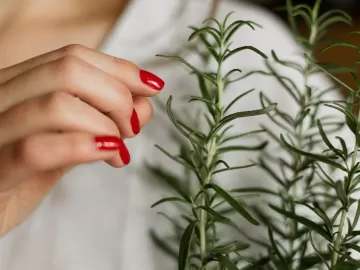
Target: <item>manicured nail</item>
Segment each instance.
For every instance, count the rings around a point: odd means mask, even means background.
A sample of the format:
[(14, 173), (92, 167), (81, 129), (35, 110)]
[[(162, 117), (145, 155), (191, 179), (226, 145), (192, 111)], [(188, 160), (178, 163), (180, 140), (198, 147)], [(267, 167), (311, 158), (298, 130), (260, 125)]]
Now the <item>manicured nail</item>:
[(139, 120), (138, 115), (135, 109), (133, 109), (132, 115), (130, 121), (133, 133), (135, 134), (139, 134), (140, 130), (140, 124)]
[(130, 154), (123, 140), (121, 140), (120, 143), (119, 147), (119, 151), (120, 157), (122, 161), (125, 164), (123, 165), (128, 165), (130, 162)]
[(140, 70), (140, 77), (142, 82), (147, 85), (154, 89), (159, 91), (162, 90), (165, 84), (164, 81), (155, 75), (149, 72), (144, 70)]
[(95, 137), (95, 142), (98, 149), (102, 151), (115, 151), (120, 149), (121, 145), (121, 139), (115, 136), (97, 136), (99, 137)]

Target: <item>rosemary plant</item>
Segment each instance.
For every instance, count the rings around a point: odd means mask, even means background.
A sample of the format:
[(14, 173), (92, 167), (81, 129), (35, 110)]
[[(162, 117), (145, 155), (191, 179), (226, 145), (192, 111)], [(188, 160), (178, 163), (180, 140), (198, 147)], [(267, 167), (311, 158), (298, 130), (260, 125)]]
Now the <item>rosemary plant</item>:
[[(239, 241), (225, 242), (218, 233), (218, 225), (231, 222), (230, 217), (218, 211), (221, 206), (227, 204), (247, 221), (255, 225), (260, 225), (245, 208), (242, 202), (229, 191), (215, 183), (215, 177), (225, 171), (242, 169), (254, 166), (254, 164), (237, 164), (232, 166), (225, 161), (226, 153), (233, 151), (241, 151), (262, 149), (267, 143), (253, 146), (243, 146), (239, 144), (242, 138), (261, 131), (252, 131), (243, 134), (229, 135), (229, 131), (232, 127), (231, 123), (236, 119), (267, 114), (276, 107), (275, 102), (259, 109), (229, 113), (231, 108), (243, 97), (253, 91), (243, 92), (229, 104), (225, 104), (223, 97), (227, 87), (238, 80), (232, 76), (242, 71), (238, 69), (225, 70), (225, 62), (232, 56), (245, 50), (250, 50), (261, 57), (267, 58), (262, 52), (251, 46), (232, 48), (231, 40), (234, 34), (242, 27), (249, 27), (254, 30), (260, 26), (254, 22), (250, 21), (239, 20), (229, 23), (229, 14), (222, 23), (212, 18), (205, 21), (214, 23), (198, 29), (194, 28), (189, 40), (198, 39), (202, 45), (202, 51), (198, 52), (205, 62), (216, 65), (214, 69), (195, 67), (186, 60), (177, 56), (160, 56), (178, 60), (187, 66), (197, 78), (200, 91), (200, 96), (191, 96), (189, 103), (200, 103), (203, 107), (201, 116), (196, 122), (189, 118), (184, 122), (172, 108), (172, 95), (168, 100), (166, 107), (167, 114), (177, 131), (176, 138), (179, 143), (180, 151), (179, 155), (172, 155), (161, 147), (157, 146), (163, 153), (185, 169), (184, 176), (175, 175), (171, 171), (155, 166), (148, 166), (150, 172), (156, 177), (166, 181), (178, 195), (164, 198), (154, 203), (153, 207), (166, 203), (179, 203), (185, 207), (175, 219), (161, 213), (174, 224), (175, 232), (175, 238), (179, 240), (177, 251), (172, 250), (170, 246), (155, 234), (151, 234), (156, 243), (160, 244), (164, 250), (177, 257), (179, 270), (190, 269), (237, 269), (236, 264), (242, 260), (241, 251), (249, 248), (248, 244)], [(195, 182), (189, 183), (189, 178)], [(207, 123), (205, 127), (202, 123)]]
[[(323, 184), (317, 168), (317, 160), (293, 150), (293, 148), (306, 152), (316, 149), (324, 150), (322, 134), (329, 135), (339, 131), (344, 125), (344, 121), (336, 115), (321, 115), (321, 108), (327, 101), (327, 94), (332, 91), (340, 91), (337, 86), (327, 88), (315, 87), (311, 81), (312, 77), (318, 76), (320, 72), (344, 72), (352, 69), (338, 65), (332, 65), (325, 63), (312, 64), (315, 60), (316, 54), (329, 40), (325, 39), (324, 35), (330, 26), (335, 23), (342, 23), (351, 24), (351, 18), (344, 12), (340, 10), (331, 10), (323, 14), (319, 13), (321, 0), (316, 0), (314, 6), (302, 4), (293, 6), (292, 1), (288, 0), (286, 8), (291, 28), (296, 38), (301, 44), (305, 51), (306, 57), (295, 56), (291, 59), (284, 60), (272, 50), (272, 62), (266, 61), (267, 71), (256, 71), (252, 72), (274, 77), (282, 87), (286, 93), (291, 96), (297, 109), (296, 113), (291, 115), (279, 106), (267, 114), (272, 123), (280, 128), (286, 135), (286, 143), (267, 125), (263, 126), (272, 142), (258, 161), (258, 165), (264, 170), (275, 183), (274, 188), (263, 188), (251, 187), (238, 189), (234, 192), (255, 192), (269, 195), (272, 203), (271, 208), (282, 215), (279, 216), (272, 212), (264, 205), (252, 205), (251, 207), (256, 216), (268, 229), (268, 241), (246, 237), (255, 243), (267, 248), (267, 255), (262, 258), (269, 261), (262, 269), (310, 269), (323, 263), (321, 257), (315, 256), (311, 247), (314, 243), (308, 234), (311, 227), (301, 225), (314, 225), (315, 223), (308, 219), (297, 215), (298, 219), (292, 219), (298, 206), (304, 206), (311, 209), (315, 214), (321, 218), (327, 217), (327, 213), (335, 203), (336, 196), (328, 191), (329, 187)], [(299, 73), (302, 78), (302, 84), (298, 85), (291, 77), (284, 76), (276, 70), (276, 66), (281, 66), (283, 70), (287, 68)], [(297, 17), (301, 17), (305, 22), (307, 29), (306, 34), (299, 34)], [(263, 92), (260, 97), (261, 104), (265, 107), (274, 102)], [(328, 168), (321, 168), (321, 173), (325, 173)], [(274, 199), (278, 203), (274, 206)]]
[[(318, 130), (321, 137), (327, 148), (322, 154), (304, 151), (295, 147), (282, 136), (281, 141), (288, 149), (305, 157), (314, 160), (322, 175), (321, 180), (333, 191), (335, 203), (335, 212), (324, 211), (316, 205), (307, 207), (320, 217), (322, 223), (316, 223), (298, 215), (293, 212), (284, 211), (274, 208), (279, 212), (297, 222), (305, 225), (309, 230), (309, 238), (312, 242), (313, 248), (327, 269), (360, 269), (360, 262), (355, 259), (354, 252), (360, 252), (359, 238), (360, 233), (356, 228), (360, 215), (360, 203), (354, 194), (359, 190), (360, 174), (360, 163), (358, 162), (360, 119), (358, 110), (355, 110), (356, 101), (359, 97), (360, 85), (360, 81), (355, 73), (351, 73), (357, 85), (356, 89), (353, 89), (335, 77), (310, 59), (309, 60), (314, 66), (321, 69), (325, 72), (341, 85), (350, 91), (348, 102), (344, 104), (337, 102), (333, 102), (325, 105), (343, 114), (346, 125), (353, 135), (353, 140), (345, 139), (341, 136), (334, 137), (340, 142), (338, 147), (322, 127), (321, 119), (318, 122)], [(323, 256), (312, 240), (312, 234), (318, 234), (328, 242), (328, 252), (331, 256), (328, 258)], [(324, 52), (334, 47), (339, 46), (351, 47), (359, 51), (360, 47), (345, 43), (341, 41), (327, 46), (322, 51)], [(328, 174), (322, 167), (326, 165), (332, 167), (339, 174)], [(349, 211), (352, 206), (357, 209), (355, 215), (351, 215)], [(351, 34), (360, 34), (360, 32), (354, 32)]]
[[(359, 269), (360, 263), (354, 258), (354, 251), (359, 252), (360, 248), (357, 238), (360, 234), (356, 229), (360, 214), (360, 205), (354, 194), (359, 190), (360, 174), (358, 158), (359, 142), (359, 115), (355, 108), (355, 102), (359, 96), (360, 81), (355, 74), (351, 73), (357, 85), (357, 89), (352, 89), (334, 76), (325, 66), (315, 63), (314, 52), (322, 40), (321, 36), (326, 27), (335, 22), (351, 23), (349, 16), (338, 10), (333, 10), (319, 16), (318, 12), (320, 1), (316, 2), (313, 8), (303, 5), (292, 7), (289, 0), (287, 7), (290, 15), (299, 15), (303, 17), (309, 26), (309, 37), (299, 37), (306, 49), (305, 63), (304, 67), (292, 62), (279, 60), (277, 56), (273, 54), (275, 61), (300, 71), (304, 76), (304, 87), (300, 90), (291, 80), (278, 74), (268, 65), (272, 74), (292, 96), (299, 105), (299, 112), (294, 118), (277, 108), (274, 114), (267, 114), (275, 123), (283, 127), (286, 137), (281, 135), (280, 140), (267, 129), (271, 137), (289, 152), (291, 162), (269, 155), (259, 163), (281, 187), (279, 191), (267, 190), (262, 191), (280, 197), (280, 207), (273, 204), (269, 207), (292, 221), (288, 223), (280, 223), (271, 222), (271, 218), (259, 210), (257, 215), (270, 226), (269, 231), (269, 244), (263, 243), (269, 249), (268, 256), (270, 263), (264, 269), (324, 269)], [(340, 101), (327, 102), (322, 99), (322, 95), (329, 90), (316, 89), (308, 83), (309, 76), (319, 71), (324, 72), (331, 77), (343, 87), (351, 92), (347, 104)], [(342, 123), (335, 123), (330, 115), (321, 116), (317, 113), (320, 106), (327, 106), (344, 115)], [(349, 147), (349, 141), (340, 136), (339, 128), (343, 122), (353, 134), (353, 145)], [(344, 46), (354, 48), (359, 51), (359, 47), (340, 41), (325, 46), (322, 53), (336, 46)], [(298, 205), (304, 206), (312, 212), (313, 216), (309, 218), (297, 213)], [(327, 148), (321, 153), (313, 153), (319, 146), (319, 138)], [(280, 168), (280, 174), (267, 164), (271, 161), (279, 163)], [(322, 250), (321, 245), (322, 241), (316, 241), (315, 236), (327, 242), (327, 250)], [(262, 100), (264, 106), (271, 100), (263, 95)], [(351, 206), (357, 209), (355, 215), (351, 215), (349, 211)], [(296, 183), (300, 184), (301, 190), (296, 190)], [(293, 20), (292, 24), (294, 32), (297, 30)], [(335, 141), (330, 139), (336, 132)]]
[[(341, 270), (360, 269), (360, 262), (354, 257), (354, 252), (360, 252), (358, 223), (360, 216), (360, 203), (355, 194), (360, 188), (360, 163), (358, 159), (360, 140), (360, 115), (355, 108), (360, 94), (360, 79), (349, 68), (316, 61), (316, 52), (324, 52), (336, 46), (349, 47), (360, 51), (360, 47), (337, 40), (328, 40), (323, 37), (328, 28), (335, 23), (351, 24), (351, 18), (342, 10), (331, 10), (320, 15), (320, 0), (316, 0), (314, 6), (304, 5), (293, 5), (291, 0), (287, 0), (286, 10), (291, 28), (296, 38), (304, 48), (304, 57), (284, 60), (272, 50), (272, 61), (266, 60), (267, 71), (253, 71), (234, 79), (233, 74), (242, 73), (240, 69), (225, 70), (225, 62), (235, 54), (248, 49), (267, 60), (262, 52), (250, 45), (232, 49), (231, 38), (241, 27), (260, 28), (255, 22), (239, 20), (229, 23), (229, 14), (222, 23), (213, 18), (206, 20), (206, 26), (195, 28), (188, 40), (198, 39), (202, 46), (196, 53), (201, 56), (203, 63), (202, 67), (196, 67), (180, 56), (161, 56), (182, 62), (197, 78), (200, 95), (191, 97), (188, 101), (194, 106), (201, 105), (201, 117), (193, 118), (188, 115), (185, 120), (172, 109), (172, 96), (164, 107), (176, 131), (172, 134), (179, 147), (179, 155), (173, 155), (158, 145), (158, 149), (184, 169), (181, 175), (156, 165), (147, 165), (153, 176), (165, 182), (172, 188), (176, 195), (160, 199), (152, 207), (171, 202), (179, 211), (174, 218), (160, 212), (174, 227), (175, 251), (172, 245), (152, 232), (153, 239), (163, 250), (177, 259), (179, 270), (192, 269), (206, 270), (215, 269), (237, 269), (240, 262), (243, 270), (259, 269), (270, 270), (295, 270), (318, 269)], [(224, 103), (224, 94), (228, 86), (248, 76), (258, 73), (274, 77), (293, 100), (298, 109), (295, 114), (290, 114), (281, 108), (266, 94), (260, 93), (261, 109), (230, 113), (230, 109), (244, 96), (251, 94), (252, 90), (245, 91), (228, 104)], [(225, 242), (219, 229), (224, 223), (237, 227), (231, 220), (230, 212), (238, 213), (247, 221), (255, 225), (262, 225), (268, 227), (268, 240), (260, 239), (243, 234), (244, 238), (265, 247), (267, 252), (258, 256), (243, 253), (250, 245), (242, 241)], [(275, 182), (275, 188), (251, 187), (228, 190), (217, 184), (216, 177), (223, 172), (248, 168), (258, 164)], [(283, 135), (276, 134), (268, 124), (261, 129), (234, 135), (230, 133), (234, 119), (254, 116), (267, 114), (273, 124), (281, 128)], [(262, 157), (254, 163), (230, 165), (224, 160), (229, 151), (263, 150)], [(251, 146), (244, 146), (240, 143), (244, 137), (263, 132), (271, 139), (270, 148), (265, 148), (266, 142)], [(270, 213), (267, 205), (254, 205), (248, 200), (241, 200), (249, 193), (258, 193), (270, 196)], [(320, 73), (329, 75), (337, 84), (329, 88), (316, 87), (311, 79)], [(327, 100), (327, 94), (343, 86), (350, 92), (348, 101)], [(334, 72), (350, 72), (358, 88), (353, 89), (335, 77)], [(302, 76), (303, 81), (300, 86), (291, 78), (277, 71), (277, 66), (293, 70)], [(303, 18), (308, 30), (305, 35), (300, 35), (296, 17)], [(347, 127), (353, 139), (349, 140), (343, 137), (342, 127)], [(325, 106), (334, 110), (334, 114), (324, 114), (322, 110)], [(308, 213), (298, 212), (306, 208)]]

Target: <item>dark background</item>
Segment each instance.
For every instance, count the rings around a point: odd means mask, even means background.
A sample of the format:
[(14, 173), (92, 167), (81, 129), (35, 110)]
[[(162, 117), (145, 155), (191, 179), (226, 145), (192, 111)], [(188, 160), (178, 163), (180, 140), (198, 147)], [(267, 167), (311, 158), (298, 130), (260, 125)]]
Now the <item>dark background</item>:
[[(332, 38), (340, 38), (346, 41), (360, 46), (360, 35), (355, 35), (349, 36), (348, 33), (352, 31), (360, 31), (360, 0), (322, 0), (322, 4), (321, 8), (322, 12), (331, 9), (342, 9), (352, 16), (354, 25), (350, 26), (343, 24), (333, 25), (328, 32), (327, 37)], [(318, 56), (318, 60), (326, 62), (338, 63), (340, 64), (353, 66), (356, 60), (360, 59), (360, 55), (354, 50), (343, 48), (335, 48), (330, 51), (332, 52), (322, 54)], [(270, 10), (273, 10), (278, 7), (284, 6), (287, 0), (248, 0), (250, 1), (266, 7)], [(355, 84), (349, 74), (335, 75), (349, 85), (355, 88)], [(313, 0), (293, 0), (293, 4), (308, 4), (313, 5), (315, 1)], [(286, 21), (286, 14), (276, 12), (277, 15)], [(300, 21), (302, 31), (306, 31), (305, 27)], [(360, 77), (360, 70), (357, 75)]]
[[(336, 8), (343, 9), (347, 11), (353, 15), (360, 15), (360, 1), (358, 0), (322, 0), (322, 5), (324, 9)], [(264, 5), (270, 8), (281, 5), (286, 1), (282, 0), (255, 0), (253, 1), (263, 5)], [(294, 0), (293, 3), (296, 4), (303, 3), (312, 4), (315, 2), (312, 0)]]

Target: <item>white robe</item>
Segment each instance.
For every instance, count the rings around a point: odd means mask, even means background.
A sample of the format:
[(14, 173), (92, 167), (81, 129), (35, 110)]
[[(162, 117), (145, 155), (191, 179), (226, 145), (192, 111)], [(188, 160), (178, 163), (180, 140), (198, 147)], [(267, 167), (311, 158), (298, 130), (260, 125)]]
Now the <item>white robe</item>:
[[(155, 213), (159, 210), (149, 208), (152, 203), (167, 193), (150, 179), (142, 174), (143, 160), (147, 159), (172, 169), (173, 163), (164, 157), (153, 145), (156, 143), (168, 148), (171, 143), (168, 137), (166, 116), (160, 115), (159, 110), (155, 110), (154, 120), (135, 138), (127, 141), (132, 157), (132, 162), (128, 167), (121, 169), (112, 168), (102, 162), (80, 166), (70, 172), (48, 196), (34, 214), (26, 221), (0, 240), (0, 270), (163, 270), (176, 269), (172, 261), (161, 255), (154, 247), (148, 235), (150, 227), (160, 231), (166, 221)], [(114, 27), (113, 31), (102, 47), (103, 52), (132, 61), (162, 77), (167, 84), (159, 97), (164, 103), (170, 94), (174, 95), (174, 103), (184, 94), (198, 92), (196, 81), (188, 75), (188, 70), (180, 64), (153, 67), (146, 64), (158, 53), (170, 53), (184, 45), (190, 32), (187, 25), (199, 26), (208, 13), (210, 0), (190, 0), (179, 19), (175, 17), (184, 0), (173, 1), (165, 0), (134, 0)], [(234, 44), (239, 45), (252, 45), (269, 55), (272, 49), (276, 50), (283, 58), (290, 57), (299, 50), (286, 25), (272, 13), (254, 4), (222, 0), (217, 15), (221, 21), (230, 11), (236, 11), (232, 19), (252, 20), (262, 25), (263, 29), (253, 31), (245, 27), (234, 37)], [(254, 76), (234, 86), (227, 91), (226, 101), (251, 88), (263, 91), (280, 105), (283, 110), (293, 114), (295, 107), (291, 99), (273, 78)], [(222, 184), (240, 186), (251, 184), (273, 185), (272, 181), (258, 169), (248, 169), (240, 172), (223, 174)], [(250, 52), (243, 52), (229, 62), (232, 67), (247, 70), (264, 68), (262, 59)], [(245, 131), (259, 128), (259, 122), (268, 121), (266, 117), (255, 117), (237, 121), (237, 131)], [(253, 93), (237, 106), (236, 110), (255, 109), (260, 107), (258, 93)], [(253, 154), (237, 153), (231, 155), (227, 160), (231, 165), (246, 164)], [(294, 72), (283, 68), (282, 72), (301, 83), (301, 77), (297, 78)], [(330, 84), (323, 78), (318, 78), (318, 84)]]

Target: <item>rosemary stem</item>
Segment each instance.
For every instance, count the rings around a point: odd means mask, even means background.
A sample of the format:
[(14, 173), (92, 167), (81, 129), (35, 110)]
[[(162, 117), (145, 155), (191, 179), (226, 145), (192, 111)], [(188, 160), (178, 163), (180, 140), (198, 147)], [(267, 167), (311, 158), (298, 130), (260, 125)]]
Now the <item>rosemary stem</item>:
[[(347, 215), (347, 211), (346, 209), (342, 209), (341, 213), (341, 217), (339, 227), (338, 233), (335, 241), (331, 264), (332, 267), (336, 266), (336, 265), (338, 258), (338, 252), (341, 245), (341, 241), (344, 227), (345, 220)], [(359, 147), (359, 143), (356, 137), (355, 142), (354, 149), (352, 154), (351, 167), (349, 168), (353, 168), (355, 166), (357, 158), (357, 154)], [(359, 111), (357, 117), (358, 123), (360, 120), (360, 112)], [(353, 179), (350, 179), (350, 183), (351, 181)]]
[[(200, 247), (201, 259), (204, 260), (206, 256), (207, 250), (206, 234), (207, 214), (205, 210), (201, 209), (200, 212), (199, 232), (200, 236)], [(210, 141), (208, 145), (208, 155), (206, 161), (206, 166), (209, 168), (213, 161), (213, 159), (216, 149), (216, 139), (214, 136)], [(210, 183), (211, 177), (212, 175), (210, 171), (203, 183), (204, 186)], [(201, 206), (207, 206), (206, 199), (206, 194), (203, 194), (201, 200)], [(206, 268), (203, 269), (206, 270)]]
[[(206, 231), (207, 219), (207, 215), (206, 211), (202, 209), (200, 213), (199, 231), (200, 237), (200, 249), (201, 259), (204, 260), (206, 256), (207, 252)], [(220, 60), (218, 67), (216, 79), (217, 83), (217, 105), (221, 114), (217, 117), (216, 121), (218, 121), (222, 118), (223, 114), (223, 98), (224, 84), (224, 80), (222, 76), (222, 63)], [(217, 144), (217, 140), (216, 136), (213, 136), (208, 143), (207, 150), (206, 166), (207, 166), (209, 172), (205, 179), (203, 183), (204, 186), (210, 183), (212, 175), (212, 173), (209, 168), (213, 162), (214, 157), (216, 153)], [(201, 205), (206, 207), (206, 194), (202, 194)], [(221, 44), (219, 51), (219, 55), (223, 55), (223, 50), (224, 44)], [(203, 268), (205, 270), (207, 269), (204, 266)]]
[[(355, 139), (355, 144), (352, 157), (351, 168), (354, 166), (355, 166), (356, 161), (357, 157), (357, 153), (359, 149), (359, 143), (357, 139), (357, 136)], [(360, 121), (360, 112), (359, 110), (357, 117), (358, 124)]]
[[(217, 80), (217, 85), (218, 105), (217, 103), (219, 110), (220, 108), (221, 113), (220, 117), (222, 117), (223, 108), (223, 98), (224, 84), (224, 80), (222, 76), (222, 62), (220, 61), (218, 66), (217, 75), (216, 82)], [(224, 44), (221, 44), (220, 48), (219, 49), (219, 55), (221, 55), (222, 57)]]
[[(352, 167), (355, 165), (357, 156), (358, 155), (354, 154), (352, 157), (352, 161), (351, 166)], [(357, 144), (356, 142), (354, 149), (354, 153), (356, 153), (358, 152), (359, 148), (358, 142)]]
[(338, 259), (338, 254), (341, 243), (341, 240), (344, 226), (346, 215), (346, 211), (344, 208), (341, 212), (341, 218), (338, 233), (335, 241), (334, 248), (332, 256), (332, 260), (331, 265), (332, 269), (336, 264)]
[[(304, 72), (304, 80), (303, 84), (304, 98), (302, 101), (300, 111), (301, 109), (301, 113), (305, 113), (305, 111), (309, 101), (311, 100), (311, 96), (309, 96), (307, 88), (308, 88), (308, 83), (310, 72), (311, 64), (309, 60), (305, 57)], [(297, 135), (297, 145), (298, 149), (302, 149), (303, 145), (303, 139), (304, 125), (303, 120), (299, 125), (296, 133)], [(301, 155), (297, 153), (295, 157), (296, 161), (295, 171), (292, 179), (297, 179), (299, 174), (299, 170), (301, 165)], [(313, 25), (310, 30), (309, 41), (310, 45), (314, 43), (318, 33), (317, 29), (317, 25)], [(294, 225), (295, 221), (289, 219), (288, 224), (289, 231), (293, 230)], [(293, 254), (294, 250), (294, 241), (292, 238), (289, 243), (290, 247), (290, 254)], [(293, 186), (293, 196), (297, 197), (297, 182)], [(306, 54), (312, 56), (314, 52), (310, 49), (306, 51)], [(289, 266), (292, 267), (292, 262)]]
[[(200, 245), (201, 259), (204, 260), (206, 256), (207, 249), (206, 242), (206, 224), (207, 218), (205, 210), (201, 209), (200, 212), (200, 223), (199, 227), (200, 241)], [(204, 206), (206, 205), (206, 195), (203, 195), (201, 201), (201, 205)]]
[[(303, 113), (305, 110), (307, 105), (310, 98), (307, 93), (308, 82), (309, 76), (310, 63), (308, 59), (306, 57), (305, 61), (304, 72), (304, 82), (303, 86), (305, 95), (304, 98), (303, 103), (301, 106), (301, 112)], [(303, 133), (304, 125), (302, 121), (299, 125), (297, 132), (297, 145), (298, 149), (302, 149), (303, 139)], [(299, 171), (301, 164), (301, 156), (300, 154), (296, 154), (295, 159), (296, 157), (296, 163), (294, 175), (293, 174), (293, 179), (297, 179), (298, 175), (299, 175)], [(293, 229), (295, 223), (296, 222), (292, 220), (288, 220), (288, 225), (289, 231), (290, 233)], [(294, 244), (295, 244), (293, 239), (291, 239), (289, 244), (290, 246), (290, 254), (293, 254), (294, 250)], [(293, 186), (293, 196), (297, 197), (297, 184), (296, 182)], [(292, 263), (291, 262), (290, 267), (292, 267)], [(307, 52), (308, 54), (312, 52)]]
[[(304, 71), (304, 85), (303, 85), (305, 96), (304, 94), (304, 98), (301, 110), (304, 114), (307, 106), (311, 98), (308, 94), (308, 89), (307, 91), (311, 63), (310, 62), (307, 58), (305, 58)], [(298, 140), (298, 149), (302, 149), (303, 134), (303, 130), (304, 126), (302, 121), (299, 125), (299, 126), (297, 134)], [(314, 43), (318, 33), (317, 29), (317, 25), (313, 25), (310, 30), (309, 43), (310, 44), (312, 45)], [(296, 169), (295, 175), (295, 179), (298, 175), (298, 171), (300, 164), (301, 160), (301, 156), (299, 155), (298, 154)], [(312, 57), (314, 52), (310, 49), (306, 51), (306, 54)], [(297, 186), (295, 183), (294, 188), (294, 192), (296, 195), (296, 190)]]

